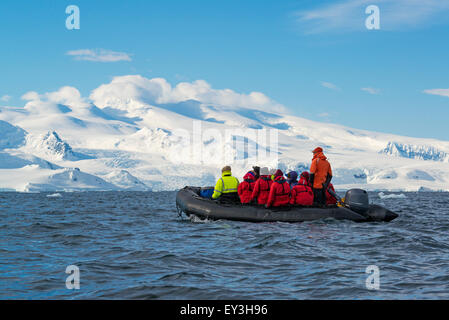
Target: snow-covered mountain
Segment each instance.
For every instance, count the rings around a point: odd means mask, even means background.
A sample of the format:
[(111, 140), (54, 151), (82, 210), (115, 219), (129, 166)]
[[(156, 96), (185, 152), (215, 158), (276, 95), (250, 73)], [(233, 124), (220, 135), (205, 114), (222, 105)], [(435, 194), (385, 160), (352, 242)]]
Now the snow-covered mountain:
[(14, 126), (7, 122), (0, 120), (0, 150), (8, 148), (16, 148), (22, 146), (25, 142), (26, 132), (22, 129), (16, 126)]
[(439, 150), (432, 146), (420, 146), (416, 145), (404, 144), (396, 142), (389, 142), (385, 149), (381, 150), (380, 152), (385, 154), (398, 156), (407, 158), (416, 159), (428, 160), (449, 162), (449, 153)]
[(221, 166), (232, 164), (234, 174), (240, 177), (254, 165), (274, 167), (284, 170), (293, 169), (301, 171), (309, 169), (311, 160), (311, 150), (317, 146), (323, 147), (333, 167), (335, 184), (338, 189), (359, 187), (370, 190), (449, 190), (449, 142), (430, 139), (413, 138), (354, 129), (335, 124), (321, 123), (290, 115), (288, 109), (260, 93), (240, 94), (228, 89), (218, 90), (211, 88), (205, 81), (183, 82), (173, 87), (163, 78), (148, 79), (140, 76), (121, 76), (93, 90), (87, 99), (74, 87), (64, 87), (57, 91), (43, 94), (29, 92), (22, 97), (27, 101), (24, 107), (0, 107), (0, 190), (35, 191), (96, 190), (174, 190), (187, 185), (212, 185), (219, 175)]
[(58, 134), (54, 131), (49, 132), (35, 136), (28, 134), (26, 138), (26, 147), (28, 147), (28, 152), (31, 153), (41, 155), (46, 158), (58, 160), (64, 160), (75, 161), (92, 158), (81, 153), (74, 152), (69, 144), (61, 139)]

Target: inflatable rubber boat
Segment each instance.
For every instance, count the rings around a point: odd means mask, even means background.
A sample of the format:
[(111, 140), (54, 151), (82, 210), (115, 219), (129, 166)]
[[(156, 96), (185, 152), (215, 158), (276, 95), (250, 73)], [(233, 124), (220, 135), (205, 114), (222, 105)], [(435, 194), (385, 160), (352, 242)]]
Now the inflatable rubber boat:
[(349, 190), (346, 194), (344, 207), (335, 206), (322, 208), (293, 206), (267, 209), (263, 206), (255, 205), (244, 205), (237, 203), (222, 203), (218, 200), (214, 200), (201, 197), (201, 190), (211, 188), (190, 187), (186, 187), (178, 191), (176, 198), (176, 203), (178, 214), (184, 213), (189, 217), (193, 215), (202, 219), (217, 220), (221, 219), (251, 222), (300, 222), (331, 218), (338, 220), (351, 220), (357, 222), (383, 221), (388, 222), (398, 217), (397, 214), (379, 205), (373, 204), (369, 204), (367, 191), (356, 189)]

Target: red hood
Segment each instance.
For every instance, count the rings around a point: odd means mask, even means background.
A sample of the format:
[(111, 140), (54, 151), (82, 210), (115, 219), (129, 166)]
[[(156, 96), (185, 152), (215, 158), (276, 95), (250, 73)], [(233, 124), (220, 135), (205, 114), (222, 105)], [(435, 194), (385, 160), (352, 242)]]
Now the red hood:
[(244, 179), (245, 180), (254, 180), (255, 178), (255, 176), (251, 173), (249, 172), (245, 174)]
[(310, 177), (309, 172), (305, 171), (301, 173), (300, 178), (302, 178), (306, 180), (309, 180)]
[(322, 153), (318, 153), (314, 155), (313, 159), (319, 158), (323, 160), (325, 160), (328, 158)]
[(275, 177), (279, 176), (283, 176), (283, 172), (279, 169), (278, 168), (274, 175)]
[(282, 175), (280, 176), (276, 176), (274, 181), (279, 182), (285, 182), (286, 180), (285, 179)]

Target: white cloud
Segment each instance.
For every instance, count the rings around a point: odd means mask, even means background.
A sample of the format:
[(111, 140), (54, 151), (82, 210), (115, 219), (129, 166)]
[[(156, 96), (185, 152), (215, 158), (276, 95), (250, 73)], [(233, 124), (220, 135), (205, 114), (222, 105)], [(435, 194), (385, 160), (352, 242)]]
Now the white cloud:
[(55, 113), (62, 112), (58, 109), (58, 105), (62, 105), (80, 109), (89, 106), (90, 104), (86, 99), (82, 97), (80, 93), (77, 88), (66, 86), (61, 88), (57, 91), (43, 94), (40, 94), (34, 91), (26, 92), (21, 98), (28, 101), (24, 108), (29, 111), (35, 113), (47, 112), (51, 112)]
[(248, 94), (238, 93), (229, 89), (213, 89), (205, 80), (199, 80), (192, 82), (182, 82), (173, 87), (166, 79), (160, 78), (149, 79), (139, 75), (116, 76), (110, 83), (100, 86), (92, 91), (89, 98), (83, 98), (77, 88), (66, 86), (56, 91), (42, 94), (32, 91), (25, 93), (21, 98), (27, 101), (25, 109), (33, 113), (41, 113), (45, 112), (54, 113), (64, 112), (60, 105), (67, 106), (78, 112), (85, 112), (90, 105), (94, 104), (100, 108), (109, 107), (130, 111), (154, 105), (172, 103), (177, 103), (189, 100), (195, 100), (203, 104), (232, 109), (241, 108), (247, 108), (270, 112), (276, 112), (287, 113), (287, 109), (282, 105), (272, 100), (261, 92), (252, 92)]
[(321, 84), (324, 87), (334, 90), (340, 90), (340, 88), (334, 84), (329, 82), (322, 81)]
[(22, 95), (21, 99), (29, 101), (35, 100), (39, 100), (40, 98), (39, 94), (37, 92), (33, 91), (30, 91)]
[(322, 6), (312, 10), (299, 11), (295, 13), (299, 26), (303, 33), (309, 34), (325, 32), (336, 32), (359, 31), (367, 30), (365, 26), (365, 20), (369, 15), (365, 14), (366, 7), (373, 4), (378, 6), (380, 10), (380, 26), (381, 30), (400, 30), (419, 27), (436, 23), (446, 23), (449, 16), (449, 1), (436, 0), (350, 0), (343, 1)]
[(373, 88), (369, 87), (364, 87), (366, 88), (361, 88), (361, 90), (367, 92), (367, 93), (375, 95), (380, 93), (380, 89)]
[(91, 49), (81, 49), (79, 50), (75, 50), (69, 51), (65, 54), (75, 57), (75, 60), (81, 60), (97, 62), (109, 62), (128, 61), (132, 60), (129, 54), (122, 52), (116, 52), (108, 50), (102, 49), (97, 49), (93, 50)]
[(83, 106), (87, 106), (89, 103), (83, 98), (82, 98), (81, 94), (77, 88), (66, 86), (59, 89), (58, 91), (49, 93), (46, 94), (46, 98), (50, 101), (60, 104), (68, 106), (74, 106), (78, 107)]
[(286, 112), (286, 108), (260, 92), (252, 92), (248, 94), (241, 94), (229, 89), (213, 89), (205, 80), (199, 80), (191, 82), (183, 82), (179, 83), (174, 87), (163, 78), (156, 78), (150, 79), (137, 75), (130, 75), (126, 76), (115, 77), (109, 84), (105, 84), (92, 91), (90, 98), (94, 104), (100, 107), (113, 106), (125, 109), (130, 102), (139, 102), (151, 104), (176, 103), (189, 100), (196, 100), (203, 104), (207, 104), (231, 108), (249, 108), (267, 111)]
[(120, 108), (126, 108), (126, 105), (133, 101), (141, 101), (147, 103), (164, 103), (168, 98), (172, 89), (170, 84), (163, 78), (156, 78), (150, 79), (137, 75), (129, 75), (125, 76), (114, 77), (110, 83), (102, 85), (92, 91), (90, 98), (94, 103), (96, 105), (100, 107), (112, 106)]
[(0, 99), (1, 101), (8, 102), (12, 97), (8, 95), (3, 95)]
[(424, 90), (424, 93), (433, 95), (437, 95), (442, 96), (449, 97), (449, 89), (427, 89), (429, 90)]

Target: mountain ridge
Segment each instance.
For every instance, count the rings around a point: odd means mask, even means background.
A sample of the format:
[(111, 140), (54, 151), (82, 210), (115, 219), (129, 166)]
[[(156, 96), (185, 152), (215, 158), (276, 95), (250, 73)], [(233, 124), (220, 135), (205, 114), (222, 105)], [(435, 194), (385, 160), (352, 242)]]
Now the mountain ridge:
[[(29, 99), (23, 108), (2, 108), (0, 114), (0, 129), (9, 133), (0, 157), (0, 189), (24, 191), (26, 183), (39, 186), (40, 190), (62, 191), (70, 189), (70, 183), (61, 181), (70, 178), (68, 174), (59, 179), (48, 180), (54, 170), (43, 168), (43, 161), (53, 164), (56, 171), (77, 168), (83, 173), (97, 177), (105, 181), (99, 188), (106, 186), (115, 190), (175, 190), (187, 185), (212, 185), (218, 177), (222, 166), (231, 163), (235, 175), (240, 178), (254, 165), (276, 167), (285, 171), (290, 169), (307, 170), (311, 161), (311, 150), (317, 146), (323, 146), (335, 172), (333, 181), (337, 189), (359, 187), (369, 190), (449, 190), (449, 142), (425, 138), (414, 138), (350, 128), (342, 125), (317, 122), (285, 113), (285, 109), (261, 93), (240, 94), (228, 89), (216, 91), (203, 82), (181, 83), (174, 87), (161, 78), (147, 79), (140, 76), (115, 77), (109, 84), (104, 84), (93, 90), (89, 98), (83, 98), (76, 88), (64, 87), (54, 93), (25, 95)], [(19, 171), (24, 168), (35, 175), (17, 185), (8, 180), (14, 170)], [(21, 163), (22, 168), (5, 168), (20, 154), (36, 157)], [(91, 179), (85, 176), (87, 190), (99, 187)], [(258, 154), (266, 152), (268, 156), (258, 158)], [(35, 163), (39, 169), (29, 169)]]

